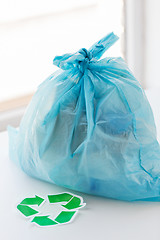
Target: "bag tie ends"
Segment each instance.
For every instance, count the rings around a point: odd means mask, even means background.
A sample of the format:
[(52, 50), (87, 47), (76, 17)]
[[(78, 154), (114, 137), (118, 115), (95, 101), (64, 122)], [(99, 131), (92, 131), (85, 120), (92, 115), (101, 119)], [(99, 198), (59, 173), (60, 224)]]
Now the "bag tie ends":
[(53, 64), (64, 70), (68, 70), (72, 68), (78, 68), (82, 74), (83, 73), (84, 73), (87, 68), (89, 68), (89, 64), (97, 62), (97, 61), (109, 47), (113, 45), (119, 38), (112, 32), (97, 42), (88, 50), (84, 48), (81, 48), (78, 52), (71, 54), (72, 53), (65, 54), (61, 56), (56, 56), (53, 60)]

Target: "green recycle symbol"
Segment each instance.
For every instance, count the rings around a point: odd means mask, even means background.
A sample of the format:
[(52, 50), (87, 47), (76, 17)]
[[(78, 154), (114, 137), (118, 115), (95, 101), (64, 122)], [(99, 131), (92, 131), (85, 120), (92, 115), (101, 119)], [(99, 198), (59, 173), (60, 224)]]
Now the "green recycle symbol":
[[(44, 216), (34, 216), (34, 217), (31, 222), (33, 222), (39, 225), (40, 226), (48, 226), (62, 224), (69, 223), (73, 218), (77, 212), (79, 210), (76, 210), (83, 207), (86, 205), (83, 201), (82, 197), (78, 196), (68, 193), (59, 193), (61, 194), (52, 195), (48, 195), (48, 199), (51, 204), (61, 203), (61, 206), (66, 210), (62, 210), (55, 219), (50, 219), (50, 215)], [(39, 206), (46, 200), (38, 196), (33, 197), (35, 198), (25, 198), (21, 203), (17, 205), (17, 209), (25, 216), (30, 217), (40, 212), (30, 207), (30, 205), (37, 205)]]

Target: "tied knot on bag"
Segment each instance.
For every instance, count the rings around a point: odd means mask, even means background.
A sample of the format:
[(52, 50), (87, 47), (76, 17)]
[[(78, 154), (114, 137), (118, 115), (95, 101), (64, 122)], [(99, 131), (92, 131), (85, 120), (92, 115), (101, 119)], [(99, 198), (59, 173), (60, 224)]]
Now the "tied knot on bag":
[[(81, 60), (80, 60), (78, 65), (77, 65), (80, 71), (80, 72), (84, 73), (87, 68), (88, 68), (89, 64), (91, 61), (91, 60), (93, 61), (92, 57), (93, 59), (93, 57), (92, 53), (87, 50), (88, 49), (83, 48), (79, 50), (78, 53), (80, 53), (84, 58)], [(96, 60), (95, 58), (94, 61)]]
[(114, 44), (114, 42), (118, 40), (118, 37), (113, 33), (111, 33), (109, 34), (97, 42), (89, 48), (89, 50), (82, 48), (77, 52), (73, 54), (70, 53), (62, 55), (63, 56), (56, 56), (53, 60), (53, 64), (64, 70), (77, 69), (78, 69), (81, 74), (83, 75), (86, 69), (90, 69), (91, 64), (96, 62), (100, 59), (103, 54), (110, 46)]
[(93, 56), (91, 52), (84, 48), (81, 48), (79, 51), (73, 54), (65, 54), (61, 56), (56, 56), (53, 61), (53, 64), (59, 67), (64, 70), (66, 70), (74, 68), (78, 68), (78, 70), (82, 73), (86, 72), (85, 71), (88, 67), (91, 62), (93, 62), (97, 61), (97, 60), (93, 58)]

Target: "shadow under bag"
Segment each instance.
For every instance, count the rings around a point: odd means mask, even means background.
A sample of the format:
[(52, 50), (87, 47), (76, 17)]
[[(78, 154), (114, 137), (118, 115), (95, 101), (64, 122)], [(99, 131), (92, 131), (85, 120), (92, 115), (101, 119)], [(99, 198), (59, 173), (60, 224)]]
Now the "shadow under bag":
[(110, 33), (92, 46), (88, 51), (84, 48), (73, 54), (65, 54), (54, 58), (53, 63), (61, 69), (57, 71), (50, 76), (39, 86), (26, 111), (21, 122), (19, 130), (9, 127), (9, 138), (10, 158), (14, 160), (26, 173), (32, 176), (52, 183), (72, 189), (91, 194), (104, 196), (110, 198), (132, 201), (135, 200), (160, 201), (160, 147), (156, 137), (156, 129), (151, 108), (144, 92), (138, 81), (134, 77), (121, 57), (99, 59), (103, 54), (118, 38), (115, 34)]

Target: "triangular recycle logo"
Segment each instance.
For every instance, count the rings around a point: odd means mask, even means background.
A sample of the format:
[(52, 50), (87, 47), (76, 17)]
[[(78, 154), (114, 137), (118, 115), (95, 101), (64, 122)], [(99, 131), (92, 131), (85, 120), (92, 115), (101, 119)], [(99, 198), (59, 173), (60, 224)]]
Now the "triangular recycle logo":
[(39, 206), (46, 200), (38, 196), (36, 196), (33, 198), (25, 198), (19, 205), (18, 203), (17, 209), (26, 217), (30, 217), (34, 215), (35, 215), (31, 222), (33, 222), (40, 226), (48, 226), (64, 224), (71, 222), (71, 221), (78, 211), (78, 209), (83, 207), (87, 204), (83, 203), (83, 199), (82, 197), (65, 192), (66, 193), (62, 193), (54, 195), (48, 195), (48, 200), (51, 205), (52, 203), (54, 208), (56, 203), (57, 204), (62, 204), (60, 205), (64, 208), (64, 212), (63, 210), (53, 219), (50, 218), (50, 215), (45, 216), (39, 216), (39, 211), (35, 210), (31, 205), (37, 205)]

